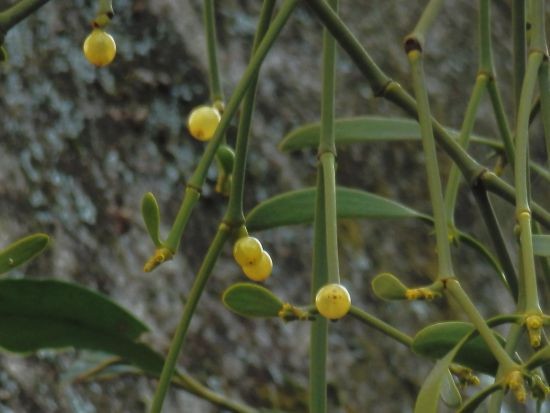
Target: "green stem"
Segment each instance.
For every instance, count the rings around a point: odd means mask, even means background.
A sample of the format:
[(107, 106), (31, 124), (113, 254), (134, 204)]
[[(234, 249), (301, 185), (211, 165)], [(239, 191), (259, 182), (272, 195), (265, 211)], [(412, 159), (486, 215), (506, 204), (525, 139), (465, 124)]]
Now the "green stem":
[(424, 46), (425, 36), (427, 32), (432, 25), (435, 19), (436, 19), (443, 4), (443, 0), (430, 0), (424, 9), (421, 16), (416, 25), (412, 33), (405, 37), (405, 47), (407, 50), (407, 43), (411, 42), (418, 45), (421, 51)]
[(504, 152), (506, 156), (506, 160), (513, 166), (514, 158), (514, 147), (512, 134), (505, 111), (501, 96), (496, 83), (496, 79), (492, 76), (487, 86), (492, 105), (500, 135), (504, 146)]
[(320, 161), (323, 175), (324, 187), (325, 211), (325, 226), (327, 237), (326, 239), (329, 283), (340, 283), (337, 234), (337, 218), (336, 201), (335, 162), (334, 154), (330, 152), (326, 152), (321, 155)]
[(171, 343), (169, 352), (164, 364), (151, 407), (150, 413), (160, 413), (169, 386), (172, 378), (179, 355), (183, 346), (187, 331), (199, 300), (201, 296), (207, 281), (217, 260), (226, 241), (229, 237), (231, 231), (229, 227), (224, 224), (221, 224), (210, 246), (194, 281), (190, 292), (184, 307), (182, 315)]
[(490, 0), (480, 0), (479, 5), (479, 22), (478, 26), (479, 30), (479, 71), (484, 72), (490, 75), (494, 75), (492, 52), (491, 29)]
[[(334, 131), (335, 99), (336, 42), (327, 29), (323, 29), (322, 85), (320, 141), (318, 151), (320, 158), (317, 173), (316, 205), (314, 226), (315, 232), (314, 258), (311, 291), (311, 299), (313, 303), (318, 290), (330, 281), (339, 283), (339, 270), (337, 236), (336, 190), (334, 161), (336, 152)], [(327, 413), (327, 404), (326, 364), (328, 343), (328, 321), (323, 317), (317, 317), (310, 328), (309, 395), (309, 413)], [(327, 4), (337, 13), (338, 7), (338, 0), (328, 0)]]
[[(382, 96), (404, 110), (412, 117), (417, 117), (417, 106), (415, 101), (397, 82), (393, 81), (384, 74), (338, 16), (327, 6), (323, 0), (306, 0), (308, 5), (336, 39), (339, 44), (346, 52), (358, 68), (369, 82), (373, 91), (376, 96)], [(466, 181), (469, 185), (480, 176), (486, 169), (464, 151), (455, 140), (441, 124), (432, 118), (432, 122), (436, 139), (442, 148), (459, 167)], [(515, 202), (514, 189), (503, 180), (492, 174), (491, 178), (483, 181), (489, 190), (511, 203)], [(550, 228), (550, 213), (540, 206), (533, 204), (533, 214), (544, 226)]]
[(539, 81), (540, 97), (542, 117), (542, 121), (544, 129), (544, 135), (546, 147), (546, 158), (548, 167), (550, 170), (550, 65), (547, 59), (545, 59), (542, 64), (539, 73)]
[(500, 225), (490, 201), (486, 189), (481, 185), (473, 185), (472, 190), (478, 205), (497, 254), (499, 261), (502, 266), (509, 289), (516, 303), (518, 299), (518, 284), (516, 271), (505, 242)]
[(412, 347), (413, 340), (412, 338), (394, 327), (379, 319), (371, 315), (357, 307), (352, 305), (350, 310), (350, 314), (360, 321), (378, 331), (408, 347)]
[(203, 17), (206, 36), (208, 60), (208, 68), (210, 92), (210, 99), (212, 103), (223, 101), (223, 91), (221, 86), (221, 82), (217, 54), (217, 43), (214, 0), (204, 0)]
[(192, 211), (195, 205), (198, 201), (200, 197), (200, 189), (192, 187), (188, 185), (185, 190), (184, 197), (181, 205), (171, 229), (165, 242), (165, 246), (173, 253), (177, 251), (180, 240), (188, 221)]
[[(243, 200), (246, 166), (249, 142), (249, 138), (251, 122), (255, 105), (255, 98), (258, 79), (257, 73), (251, 83), (242, 103), (235, 149), (235, 161), (232, 176), (232, 180), (228, 206), (224, 219), (227, 224), (233, 227), (237, 227), (244, 223)], [(275, 0), (265, 0), (262, 7), (254, 40), (252, 50), (252, 55), (254, 55), (262, 39), (266, 35), (276, 2)]]
[(0, 13), (0, 33), (3, 37), (11, 28), (37, 10), (42, 6), (46, 4), (49, 0), (20, 0), (15, 4)]
[[(487, 74), (480, 72), (477, 77), (466, 111), (458, 140), (459, 143), (466, 151), (473, 128), (477, 112), (481, 98), (488, 82), (488, 78)], [(454, 217), (455, 208), (458, 191), (460, 183), (460, 171), (454, 163), (451, 167), (445, 192), (444, 201), (447, 219), (449, 228), (454, 231), (455, 226)]]
[[(517, 121), (515, 164), (516, 212), (520, 233), (519, 237), (522, 268), (521, 273), (525, 296), (525, 311), (539, 311), (538, 297), (532, 239), (531, 212), (530, 206), (528, 162), (529, 156), (528, 152), (529, 116), (538, 74), (543, 57), (542, 50), (534, 49), (529, 56), (520, 98)], [(533, 44), (540, 46), (537, 34), (541, 31), (540, 25), (536, 19), (533, 26)], [(535, 2), (541, 5), (542, 2)]]
[(172, 384), (179, 386), (201, 398), (210, 402), (219, 407), (235, 413), (258, 413), (257, 410), (246, 405), (239, 403), (213, 391), (206, 387), (201, 383), (190, 375), (180, 372), (175, 372)]
[(444, 206), (435, 142), (433, 134), (432, 124), (429, 104), (422, 63), (422, 54), (420, 50), (414, 49), (407, 53), (411, 66), (413, 78), (413, 85), (418, 104), (418, 115), (425, 158), (427, 173), (429, 190), (433, 212), (438, 258), (438, 270), (437, 279), (452, 277), (454, 276), (447, 226), (446, 213)]
[(526, 48), (526, 21), (525, 0), (512, 0), (512, 23), (513, 45), (513, 82), (516, 113), (519, 106), (521, 90), (525, 72)]
[[(207, 172), (215, 156), (217, 149), (221, 143), (224, 135), (233, 117), (236, 113), (245, 94), (250, 85), (254, 80), (266, 56), (297, 4), (298, 0), (285, 0), (253, 56), (248, 66), (236, 87), (225, 109), (217, 129), (213, 137), (208, 144), (193, 174), (188, 183), (188, 187), (199, 193), (206, 177)], [(186, 195), (176, 218), (176, 223), (171, 229), (166, 242), (166, 247), (175, 252), (177, 249), (186, 224), (189, 218), (192, 208), (183, 208), (183, 205), (192, 203), (186, 200), (187, 194), (192, 192), (186, 191)]]
[(458, 303), (480, 334), (483, 339), (503, 370), (507, 372), (518, 367), (517, 365), (507, 353), (497, 340), (493, 332), (463, 289), (460, 284), (456, 279), (448, 279), (445, 284), (446, 290)]
[[(326, 359), (327, 358), (328, 324), (328, 320), (324, 317), (317, 316), (311, 325), (310, 334), (309, 375), (309, 413), (325, 413), (327, 409)], [(323, 175), (319, 164), (317, 176), (316, 197), (314, 223), (314, 241), (311, 292), (311, 302), (315, 302), (315, 298), (319, 289), (328, 283), (328, 267), (326, 250), (327, 246), (326, 240), (327, 236), (325, 228), (325, 207)]]

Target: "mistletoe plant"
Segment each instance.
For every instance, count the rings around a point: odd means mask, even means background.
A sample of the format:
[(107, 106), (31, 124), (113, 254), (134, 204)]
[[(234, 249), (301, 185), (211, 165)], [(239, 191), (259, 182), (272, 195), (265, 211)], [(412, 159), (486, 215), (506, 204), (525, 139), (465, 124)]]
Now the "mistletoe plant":
[[(478, 70), (459, 132), (449, 129), (432, 115), (425, 71), (426, 39), (444, 1), (430, 0), (403, 45), (410, 67), (412, 96), (377, 65), (338, 14), (338, 0), (283, 0), (276, 10), (276, 0), (263, 0), (248, 64), (229, 99), (224, 97), (218, 60), (213, 0), (204, 0), (204, 24), (211, 100), (192, 111), (188, 118), (189, 134), (206, 145), (186, 186), (181, 206), (166, 237), (160, 234), (161, 212), (153, 193), (144, 194), (140, 210), (154, 248), (143, 270), (150, 272), (178, 253), (180, 241), (201, 193), (209, 168), (215, 162), (218, 172), (217, 190), (227, 196), (226, 210), (188, 293), (168, 354), (164, 357), (139, 339), (148, 327), (105, 297), (76, 285), (55, 280), (0, 279), (0, 345), (7, 350), (23, 352), (68, 346), (102, 351), (116, 356), (88, 373), (88, 379), (115, 365), (134, 365), (134, 371), (158, 379), (149, 412), (160, 413), (170, 386), (181, 387), (229, 411), (246, 413), (274, 411), (245, 405), (213, 392), (177, 367), (195, 311), (226, 243), (232, 244), (234, 260), (252, 282), (240, 282), (227, 288), (222, 299), (228, 309), (245, 317), (276, 318), (310, 325), (309, 378), (309, 412), (327, 413), (327, 359), (329, 330), (350, 317), (402, 344), (412, 355), (436, 361), (419, 390), (414, 409), (415, 413), (434, 413), (441, 410), (441, 401), (460, 413), (473, 412), (484, 402), (491, 413), (500, 412), (508, 392), (508, 403), (531, 403), (539, 411), (548, 406), (550, 371), (550, 346), (544, 327), (550, 323), (540, 286), (550, 284), (550, 234), (550, 211), (530, 189), (533, 173), (547, 185), (550, 181), (550, 86), (544, 0), (512, 1), (513, 62), (514, 76), (511, 86), (515, 98), (513, 116), (508, 117), (501, 96), (502, 85), (497, 81), (492, 49), (490, 0), (478, 0)], [(322, 23), (322, 95), (319, 111), (320, 123), (306, 125), (286, 134), (279, 147), (285, 152), (306, 148), (317, 148), (316, 186), (280, 194), (245, 212), (243, 208), (247, 162), (260, 68), (296, 7), (306, 7)], [(396, 276), (387, 272), (372, 277), (372, 288), (378, 299), (412, 301), (454, 300), (467, 321), (450, 320), (428, 325), (411, 336), (352, 303), (356, 291), (341, 277), (338, 256), (338, 222), (338, 218), (369, 219), (418, 219), (434, 229), (438, 267), (422, 285), (408, 287)], [(424, 213), (367, 191), (337, 186), (336, 171), (337, 148), (341, 145), (406, 140), (421, 140), (432, 211)], [(298, 304), (289, 303), (258, 283), (270, 277), (274, 261), (253, 232), (297, 224), (311, 225), (314, 231), (309, 298)], [(336, 118), (335, 104), (337, 45), (350, 57), (378, 98), (387, 100), (408, 114), (410, 119), (367, 115), (348, 119)], [(462, 285), (461, 267), (453, 262), (453, 246), (463, 242), (491, 265), (498, 278), (515, 303), (515, 311), (485, 319)], [(112, 62), (117, 51), (113, 38), (104, 31), (114, 15), (110, 0), (100, 0), (98, 13), (83, 47), (87, 60), (100, 67)], [(493, 245), (489, 247), (456, 226), (454, 218), (461, 180), (470, 188), (479, 207), (479, 220), (486, 225)], [(1, 274), (35, 256), (49, 244), (47, 235), (38, 234), (19, 240), (0, 252)], [(0, 14), (0, 30), (4, 33), (48, 0), (21, 0)], [(472, 134), (484, 93), (489, 97), (497, 127), (492, 138)], [(529, 127), (536, 115), (543, 121), (547, 165), (539, 165), (530, 158), (529, 142), (535, 138)], [(514, 205), (515, 230), (508, 234), (499, 223), (504, 219), (493, 208), (493, 196)], [(493, 170), (467, 152), (471, 141), (491, 148), (499, 158)], [(454, 162), (445, 183), (438, 164), (437, 144)], [(227, 138), (228, 126), (238, 117), (236, 141)], [(470, 385), (478, 389), (464, 400), (460, 387)], [(508, 325), (505, 337), (497, 333), (494, 327)], [(509, 252), (509, 239), (517, 242), (517, 253)], [(475, 373), (489, 375), (482, 386)]]

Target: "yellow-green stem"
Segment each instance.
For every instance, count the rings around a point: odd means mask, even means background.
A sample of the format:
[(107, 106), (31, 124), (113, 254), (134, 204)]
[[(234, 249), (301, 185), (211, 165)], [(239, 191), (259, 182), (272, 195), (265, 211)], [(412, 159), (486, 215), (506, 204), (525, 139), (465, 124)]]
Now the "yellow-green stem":
[(46, 4), (50, 0), (20, 0), (5, 10), (0, 13), (0, 38), (3, 42), (3, 38), (8, 31), (11, 28), (37, 10), (42, 6)]
[[(475, 121), (478, 107), (486, 87), (488, 80), (488, 75), (482, 72), (478, 75), (468, 104), (458, 140), (460, 145), (466, 150)], [(454, 232), (455, 225), (454, 218), (455, 206), (461, 177), (460, 172), (457, 166), (453, 164), (450, 171), (445, 192), (444, 202), (449, 229)]]
[(430, 196), (433, 211), (437, 249), (438, 259), (438, 270), (437, 279), (450, 277), (454, 277), (447, 226), (447, 222), (443, 199), (434, 135), (433, 134), (430, 110), (422, 63), (422, 54), (419, 50), (413, 49), (407, 53), (412, 71), (414, 89), (417, 101), (418, 111), (418, 115), (425, 158)]
[(230, 235), (231, 229), (224, 224), (221, 224), (211, 244), (194, 281), (184, 306), (182, 315), (171, 343), (169, 352), (165, 361), (150, 410), (150, 413), (160, 413), (167, 392), (188, 330), (192, 318), (207, 281), (226, 241)]
[(207, 47), (208, 63), (209, 84), (210, 90), (210, 99), (212, 103), (219, 101), (223, 101), (223, 92), (222, 88), (217, 55), (217, 47), (215, 13), (214, 0), (204, 0), (203, 17), (205, 29)]
[(478, 331), (492, 353), (495, 357), (499, 364), (500, 368), (507, 372), (519, 367), (506, 352), (500, 344), (493, 333), (493, 332), (463, 289), (460, 284), (456, 279), (447, 279), (445, 285), (446, 291), (456, 300), (464, 312)]

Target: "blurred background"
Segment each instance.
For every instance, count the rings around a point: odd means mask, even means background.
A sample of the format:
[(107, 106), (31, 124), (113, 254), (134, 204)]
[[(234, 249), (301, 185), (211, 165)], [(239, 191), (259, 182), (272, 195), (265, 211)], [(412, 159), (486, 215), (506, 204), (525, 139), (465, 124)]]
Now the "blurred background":
[[(144, 193), (152, 190), (160, 203), (163, 233), (167, 233), (181, 202), (183, 190), (203, 150), (203, 144), (191, 139), (184, 124), (191, 109), (208, 101), (207, 68), (200, 0), (113, 0), (116, 16), (108, 29), (117, 42), (117, 58), (108, 68), (96, 69), (85, 60), (80, 49), (96, 10), (96, 1), (73, 0), (68, 2), (52, 1), (8, 33), (5, 42), (10, 61), (0, 67), (0, 238), (1, 246), (32, 232), (47, 232), (55, 240), (47, 252), (12, 276), (51, 277), (74, 281), (108, 295), (152, 327), (145, 340), (159, 351), (166, 353), (186, 295), (225, 208), (225, 199), (214, 191), (216, 170), (211, 170), (175, 259), (148, 275), (141, 271), (153, 248), (140, 217), (140, 200)], [(210, 388), (256, 407), (277, 408), (294, 413), (307, 412), (308, 324), (245, 319), (226, 311), (219, 298), (226, 287), (244, 279), (226, 246), (194, 317), (180, 366)], [(315, 181), (316, 154), (311, 149), (283, 155), (276, 147), (283, 136), (297, 126), (319, 119), (320, 89), (321, 25), (303, 3), (299, 5), (262, 68), (253, 127), (246, 192), (246, 210), (276, 193), (312, 185)], [(356, 305), (412, 334), (427, 323), (462, 316), (443, 299), (432, 303), (386, 303), (373, 296), (369, 282), (379, 272), (392, 272), (409, 284), (423, 285), (436, 270), (433, 235), (425, 225), (414, 221), (341, 221), (339, 227), (341, 272)], [(418, 389), (434, 363), (414, 355), (399, 344), (348, 318), (331, 326), (328, 372), (330, 413), (411, 412)], [(61, 352), (45, 351), (29, 356), (0, 354), (0, 413), (16, 412), (119, 413), (146, 411), (156, 384), (147, 378), (123, 377), (106, 382), (72, 383), (73, 373), (95, 357), (91, 354), (69, 350)], [(461, 0), (447, 2), (428, 39), (426, 69), (433, 112), (444, 124), (458, 129), (477, 70), (477, 2)], [(338, 157), (338, 183), (395, 199), (421, 211), (430, 212), (422, 150), (417, 142), (342, 147)], [(379, 65), (410, 91), (408, 64), (400, 43), (413, 28), (426, 1), (341, 2), (341, 15)], [(311, 227), (298, 226), (255, 234), (274, 259), (274, 272), (266, 285), (287, 301), (298, 304), (308, 303), (312, 240)], [(247, 63), (261, 2), (249, 0), (216, 1), (220, 67), (226, 96), (230, 96)], [(462, 247), (454, 249), (458, 274), (485, 316), (513, 309), (513, 302), (492, 271), (476, 253)], [(363, 77), (342, 52), (338, 65), (337, 116), (373, 114), (403, 116), (402, 112), (374, 97)], [(493, 35), (498, 74), (508, 112), (511, 106), (510, 2), (494, 2)], [(470, 192), (464, 189), (458, 194), (457, 225), (487, 242), (487, 235)], [(164, 412), (213, 413), (221, 410), (182, 391), (173, 390), (166, 400)], [(475, 131), (490, 137), (497, 137), (490, 105), (483, 101)], [(495, 200), (507, 236), (512, 234), (513, 208)], [(495, 161), (484, 148), (472, 147), (472, 153), (491, 168)], [(540, 133), (531, 147), (535, 156), (545, 159)], [(451, 162), (441, 153), (441, 168), (445, 178)], [(528, 411), (533, 406), (513, 406), (510, 411)], [(539, 199), (548, 206), (548, 190)], [(13, 2), (1, 1), (2, 8)]]

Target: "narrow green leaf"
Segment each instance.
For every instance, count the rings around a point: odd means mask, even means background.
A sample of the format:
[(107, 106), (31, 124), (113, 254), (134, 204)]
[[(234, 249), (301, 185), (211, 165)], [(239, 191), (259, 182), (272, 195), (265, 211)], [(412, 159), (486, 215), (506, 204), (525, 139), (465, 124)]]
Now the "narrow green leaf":
[(152, 193), (148, 192), (143, 196), (141, 205), (141, 209), (144, 222), (149, 235), (155, 246), (160, 248), (162, 245), (160, 238), (159, 228), (160, 224), (160, 213), (157, 201)]
[(436, 362), (436, 364), (428, 376), (424, 381), (417, 398), (415, 405), (414, 413), (437, 413), (438, 411), (439, 398), (445, 378), (448, 373), (450, 364), (451, 364), (462, 344), (462, 342), (458, 342), (445, 356)]
[[(454, 321), (431, 324), (418, 332), (414, 338), (413, 343), (411, 348), (418, 354), (432, 358), (441, 358), (451, 350), (460, 341), (475, 330), (471, 323)], [(470, 337), (458, 352), (454, 361), (463, 365), (484, 373), (494, 375), (498, 367), (497, 361), (481, 337), (478, 335)], [(504, 339), (499, 335), (495, 333), (495, 335), (500, 342), (504, 344)]]
[[(90, 334), (90, 345), (94, 346), (93, 335), (104, 336), (121, 337), (133, 340), (148, 329), (144, 324), (114, 302), (102, 295), (78, 285), (54, 279), (1, 279), (0, 284), (0, 346), (15, 352), (25, 352), (47, 347), (51, 344), (58, 347), (64, 344), (71, 345), (71, 340), (78, 340), (78, 334)], [(79, 333), (73, 335), (73, 330)]]
[(46, 248), (49, 242), (49, 238), (47, 234), (37, 233), (21, 239), (11, 244), (6, 248), (0, 252), (0, 274), (5, 273), (18, 266), (32, 259)]
[[(246, 218), (247, 228), (251, 231), (267, 229), (281, 226), (312, 223), (314, 214), (315, 192), (313, 187), (300, 190), (288, 192), (269, 199), (261, 203), (249, 212)], [(370, 218), (375, 219), (420, 218), (425, 216), (421, 213), (396, 202), (368, 192), (349, 188), (337, 187), (337, 213), (339, 218)]]
[(534, 254), (540, 256), (550, 256), (550, 235), (533, 235), (533, 244)]
[(0, 287), (0, 346), (6, 350), (18, 353), (26, 353), (48, 348), (55, 349), (70, 347), (104, 352), (119, 356), (145, 371), (159, 375), (164, 359), (146, 345), (135, 341), (141, 334), (149, 330), (144, 324), (124, 309), (106, 297), (81, 286), (59, 280), (1, 279)]
[(448, 368), (444, 376), (440, 393), (441, 398), (446, 405), (452, 408), (458, 408), (462, 403), (462, 397), (460, 392), (456, 384), (450, 371), (449, 372)]
[[(358, 143), (375, 142), (390, 142), (412, 140), (420, 140), (420, 129), (417, 121), (406, 118), (393, 118), (370, 116), (341, 119), (337, 119), (334, 126), (335, 130), (335, 140), (337, 145)], [(308, 147), (314, 148), (318, 146), (320, 133), (320, 123), (314, 123), (302, 126), (292, 131), (284, 137), (279, 146), (282, 151), (289, 151), (301, 149)], [(477, 137), (472, 137), (472, 141), (482, 143), (491, 147), (500, 148), (499, 141)], [(450, 129), (449, 132), (455, 136), (459, 133)]]
[(388, 273), (383, 273), (378, 275), (372, 280), (371, 284), (375, 295), (382, 299), (387, 300), (402, 300), (406, 299), (406, 295), (407, 287), (396, 277), (392, 274)]
[(222, 299), (227, 308), (240, 315), (247, 317), (277, 317), (283, 306), (283, 302), (269, 290), (256, 284), (248, 283), (237, 283), (228, 288), (224, 293)]

